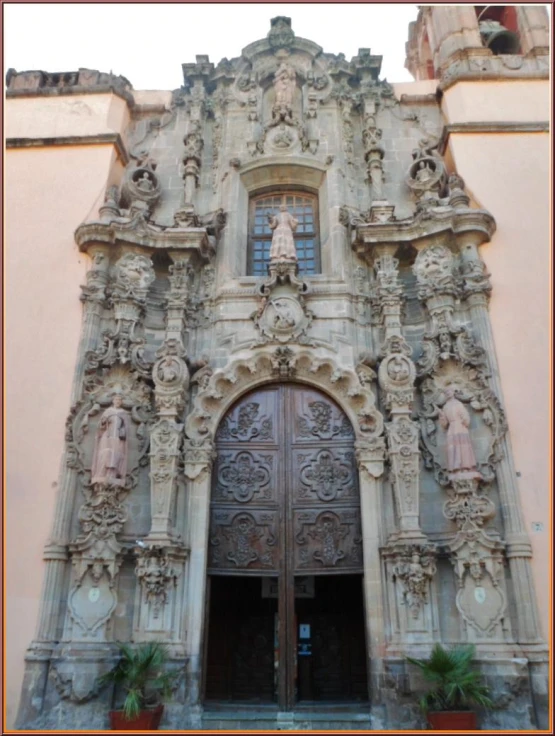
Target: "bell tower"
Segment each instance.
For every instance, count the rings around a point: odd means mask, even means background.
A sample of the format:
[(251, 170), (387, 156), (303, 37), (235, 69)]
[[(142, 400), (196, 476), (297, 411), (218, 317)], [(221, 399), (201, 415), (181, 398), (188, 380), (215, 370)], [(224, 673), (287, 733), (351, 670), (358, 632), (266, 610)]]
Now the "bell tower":
[[(485, 5), (466, 5), (462, 6), (426, 6), (421, 8), (417, 20), (409, 25), (409, 39), (406, 45), (407, 56), (406, 67), (417, 80), (436, 79), (443, 80), (442, 87), (459, 79), (489, 79), (503, 77), (515, 78), (532, 77), (543, 68), (549, 52), (549, 21), (545, 6)], [(510, 55), (520, 59), (506, 59)]]

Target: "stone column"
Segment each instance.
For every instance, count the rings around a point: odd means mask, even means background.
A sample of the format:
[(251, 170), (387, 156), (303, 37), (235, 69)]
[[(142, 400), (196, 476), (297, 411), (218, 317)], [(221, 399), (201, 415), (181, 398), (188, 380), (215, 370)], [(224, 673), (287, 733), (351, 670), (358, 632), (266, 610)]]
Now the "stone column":
[(190, 551), (187, 570), (185, 622), (186, 640), (186, 655), (189, 661), (187, 691), (189, 704), (193, 706), (200, 706), (201, 686), (205, 629), (206, 576), (212, 465), (216, 455), (211, 439), (205, 440), (185, 440), (185, 475), (189, 482), (188, 509), (188, 532), (186, 541)]
[(383, 491), (381, 478), (384, 470), (384, 438), (378, 438), (374, 443), (358, 439), (355, 446), (359, 475), (364, 571), (364, 593), (369, 665), (369, 672), (373, 692), (379, 693), (380, 689), (379, 677), (382, 673), (382, 663), (386, 649), (386, 627), (384, 605), (385, 598), (380, 553), (380, 549), (385, 541), (383, 532), (382, 495)]
[[(540, 621), (531, 568), (532, 547), (524, 525), (510, 439), (507, 432), (501, 442), (503, 457), (496, 469), (501, 510), (505, 526), (506, 555), (509, 562), (517, 612), (518, 640), (520, 644), (543, 643), (540, 627)], [(465, 295), (470, 311), (477, 340), (487, 353), (491, 375), (487, 377), (491, 388), (503, 406), (503, 394), (488, 307), (488, 295), (491, 290), (487, 272), (477, 249), (481, 239), (478, 233), (468, 232), (457, 235), (460, 251)]]
[(81, 397), (82, 389), (82, 382), (85, 369), (85, 357), (88, 351), (94, 349), (97, 343), (100, 330), (100, 321), (106, 297), (105, 290), (108, 282), (109, 256), (109, 245), (100, 243), (88, 246), (87, 251), (92, 260), (92, 268), (86, 273), (86, 285), (81, 286), (82, 293), (81, 299), (84, 304), (82, 322), (81, 336), (78, 351), (78, 358), (72, 386), (71, 405), (75, 404)]

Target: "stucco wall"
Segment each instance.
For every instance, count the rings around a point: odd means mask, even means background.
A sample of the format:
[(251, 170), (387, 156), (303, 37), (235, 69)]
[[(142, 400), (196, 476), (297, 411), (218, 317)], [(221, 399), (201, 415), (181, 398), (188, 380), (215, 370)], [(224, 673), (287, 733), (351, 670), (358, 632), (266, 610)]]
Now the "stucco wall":
[(549, 83), (543, 80), (506, 80), (504, 81), (479, 81), (459, 82), (445, 92), (442, 102), (442, 108), (448, 123), (489, 122), (544, 122), (550, 119), (550, 106)]
[[(84, 283), (89, 258), (78, 252), (72, 233), (82, 221), (95, 215), (107, 184), (119, 178), (121, 170), (112, 145), (11, 149), (6, 152), (6, 295), (6, 455), (7, 459), (6, 548), (6, 615), (7, 726), (12, 727), (16, 714), (23, 676), (25, 651), (35, 634), (44, 569), (42, 550), (51, 530), (64, 437), (64, 425), (68, 413), (81, 321), (80, 283)], [(34, 115), (30, 99), (9, 101), (14, 116), (8, 110), (8, 120), (20, 119), (22, 103), (31, 119)]]
[[(457, 172), (463, 177), (476, 204), (490, 211), (496, 219), (497, 230), (491, 242), (480, 249), (490, 274), (493, 289), (490, 311), (514, 457), (526, 528), (533, 546), (533, 569), (544, 634), (547, 635), (549, 619), (550, 501), (549, 470), (550, 464), (549, 425), (549, 279), (550, 257), (549, 214), (550, 201), (549, 184), (550, 141), (549, 133), (456, 133), (449, 137), (449, 153)], [(444, 96), (450, 100), (457, 98), (459, 85), (463, 87), (457, 106), (450, 103), (443, 109), (460, 117), (448, 117), (447, 124), (470, 120), (503, 120), (534, 121), (548, 119), (549, 88), (547, 82), (500, 82), (457, 85)], [(533, 531), (532, 522), (543, 522), (543, 531)]]
[(120, 133), (125, 140), (125, 133), (129, 120), (128, 102), (112, 94), (84, 94), (64, 97), (55, 96), (49, 97), (25, 97), (9, 100), (5, 124), (5, 136), (17, 138), (45, 138), (75, 136), (91, 136), (112, 133)]

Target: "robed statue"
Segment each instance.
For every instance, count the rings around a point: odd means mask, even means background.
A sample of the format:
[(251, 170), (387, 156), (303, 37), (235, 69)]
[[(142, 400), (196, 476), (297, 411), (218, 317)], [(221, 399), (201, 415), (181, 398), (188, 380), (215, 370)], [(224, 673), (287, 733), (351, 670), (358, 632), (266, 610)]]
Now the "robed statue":
[(281, 205), (279, 213), (275, 215), (268, 215), (269, 225), (273, 232), (273, 236), (270, 251), (270, 262), (286, 261), (293, 262), (297, 261), (296, 249), (293, 235), (298, 225), (298, 220), (293, 217), (288, 211), (286, 205)]
[(96, 435), (91, 472), (91, 482), (115, 486), (124, 486), (127, 472), (128, 442), (130, 429), (129, 414), (122, 406), (122, 395), (116, 394), (113, 398), (111, 407), (107, 408), (101, 416)]

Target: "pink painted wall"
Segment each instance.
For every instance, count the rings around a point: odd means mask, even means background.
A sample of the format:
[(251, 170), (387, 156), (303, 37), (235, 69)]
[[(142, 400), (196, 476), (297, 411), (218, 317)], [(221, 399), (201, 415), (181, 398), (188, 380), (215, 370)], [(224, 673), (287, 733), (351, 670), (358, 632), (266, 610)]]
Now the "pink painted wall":
[[(450, 136), (448, 153), (457, 171), (463, 178), (476, 205), (490, 211), (496, 219), (497, 230), (491, 242), (480, 248), (490, 274), (493, 291), (489, 306), (516, 470), (526, 528), (533, 546), (533, 572), (545, 636), (549, 628), (550, 505), (549, 380), (549, 280), (551, 252), (549, 224), (550, 201), (550, 138), (548, 133), (457, 133)], [(444, 110), (448, 115), (446, 123), (495, 120), (512, 122), (549, 120), (549, 82), (504, 82), (458, 83), (446, 92)], [(532, 522), (542, 522), (545, 528), (540, 532), (533, 531)], [(528, 87), (523, 98), (523, 85)]]
[[(6, 196), (6, 235), (5, 264), (7, 272), (5, 302), (6, 326), (6, 444), (7, 471), (6, 522), (6, 667), (7, 727), (12, 727), (16, 715), (23, 675), (25, 650), (35, 634), (44, 569), (42, 550), (50, 534), (64, 440), (64, 425), (70, 406), (70, 396), (81, 324), (80, 284), (84, 282), (90, 258), (78, 251), (72, 234), (80, 223), (95, 216), (107, 185), (121, 178), (122, 167), (116, 160), (113, 145), (91, 145), (42, 148), (8, 149), (5, 156)], [(8, 105), (19, 105), (19, 100), (9, 100)]]

